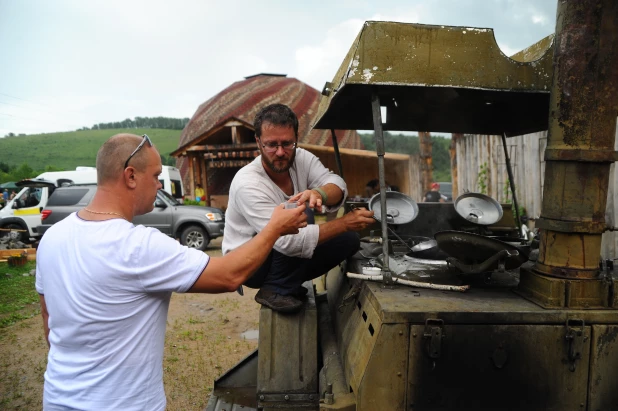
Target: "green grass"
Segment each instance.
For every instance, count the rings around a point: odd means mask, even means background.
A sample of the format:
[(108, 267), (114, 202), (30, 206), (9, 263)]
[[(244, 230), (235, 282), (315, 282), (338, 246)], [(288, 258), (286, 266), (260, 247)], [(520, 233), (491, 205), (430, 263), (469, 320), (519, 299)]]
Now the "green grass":
[(163, 156), (169, 157), (169, 153), (177, 149), (181, 130), (154, 129), (106, 129), (53, 133), (22, 136), (0, 138), (0, 161), (12, 166), (19, 166), (25, 162), (32, 168), (36, 170), (43, 170), (46, 166), (50, 165), (59, 169), (74, 170), (76, 166), (94, 166), (98, 149), (111, 136), (122, 132), (126, 132), (139, 135), (148, 134)]
[[(35, 288), (35, 276), (29, 276), (25, 277), (21, 274), (26, 273), (35, 268), (35, 261), (29, 261), (26, 265), (19, 267), (9, 267), (7, 263), (0, 263), (0, 328), (4, 328), (8, 326), (12, 325), (21, 320), (29, 318), (40, 313), (39, 298)], [(10, 276), (5, 275), (10, 273)]]

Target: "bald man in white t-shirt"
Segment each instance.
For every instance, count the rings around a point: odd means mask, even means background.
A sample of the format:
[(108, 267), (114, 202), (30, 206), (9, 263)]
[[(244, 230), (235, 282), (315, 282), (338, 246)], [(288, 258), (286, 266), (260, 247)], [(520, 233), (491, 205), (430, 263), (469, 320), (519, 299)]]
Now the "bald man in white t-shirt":
[(282, 206), (276, 207), (264, 229), (250, 241), (223, 257), (210, 257), (203, 252), (185, 247), (156, 229), (132, 225), (132, 217), (152, 211), (157, 192), (161, 187), (158, 177), (162, 169), (159, 153), (147, 136), (122, 134), (111, 137), (99, 150), (96, 161), (98, 189), (90, 204), (51, 227), (43, 237), (37, 251), (36, 288), (39, 293), (46, 337), (50, 348), (45, 376), (43, 406), (45, 410), (73, 409), (90, 410), (164, 410), (166, 406), (162, 375), (162, 363), (167, 314), (172, 292), (197, 292), (216, 293), (234, 291), (262, 265), (280, 235), (294, 234), (307, 225), (303, 208), (287, 210)]

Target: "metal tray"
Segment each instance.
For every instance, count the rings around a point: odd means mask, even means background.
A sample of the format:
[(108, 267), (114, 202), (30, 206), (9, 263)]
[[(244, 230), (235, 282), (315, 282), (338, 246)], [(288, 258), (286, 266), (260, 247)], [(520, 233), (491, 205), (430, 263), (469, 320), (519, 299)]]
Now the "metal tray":
[[(418, 204), (413, 199), (402, 193), (393, 191), (385, 191), (386, 203), (387, 223), (392, 224), (399, 225), (408, 223), (414, 220), (418, 216), (419, 212)], [(381, 221), (380, 193), (378, 193), (371, 198), (368, 203), (368, 209), (374, 211), (374, 217), (379, 221)]]
[(465, 193), (457, 198), (454, 203), (455, 209), (460, 216), (473, 223), (481, 225), (490, 225), (499, 221), (503, 215), (503, 210), (501, 205), (494, 199), (486, 195), (478, 193)]

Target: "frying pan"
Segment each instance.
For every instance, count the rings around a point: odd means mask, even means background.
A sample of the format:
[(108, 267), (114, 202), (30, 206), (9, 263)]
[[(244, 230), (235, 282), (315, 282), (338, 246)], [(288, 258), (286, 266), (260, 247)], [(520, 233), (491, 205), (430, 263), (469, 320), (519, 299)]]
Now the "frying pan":
[[(478, 264), (484, 262), (498, 253), (504, 250), (517, 254), (505, 259), (505, 270), (515, 269), (528, 260), (527, 254), (521, 253), (515, 245), (491, 238), (471, 233), (458, 231), (443, 231), (435, 234), (435, 238), (440, 249), (450, 256), (466, 264)], [(492, 269), (497, 267), (497, 261), (495, 267), (491, 267)]]
[(466, 193), (456, 198), (454, 206), (458, 214), (467, 220), (473, 223), (483, 225), (490, 225), (499, 221), (503, 215), (503, 210), (500, 204), (492, 198), (486, 195), (478, 193)]
[[(414, 220), (419, 214), (419, 209), (417, 204), (414, 200), (402, 193), (393, 191), (385, 191), (386, 203), (387, 223), (392, 224), (399, 225), (408, 223)], [(381, 217), (380, 195), (379, 193), (370, 198), (368, 205), (368, 209), (374, 212), (374, 218), (381, 222)]]

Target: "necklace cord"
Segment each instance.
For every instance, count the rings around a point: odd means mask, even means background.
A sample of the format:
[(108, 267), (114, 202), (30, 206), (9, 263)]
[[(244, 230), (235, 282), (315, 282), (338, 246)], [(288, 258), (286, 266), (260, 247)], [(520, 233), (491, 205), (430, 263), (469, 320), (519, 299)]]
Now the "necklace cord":
[(128, 219), (123, 215), (119, 213), (113, 212), (104, 212), (91, 210), (86, 207), (84, 207), (83, 210), (90, 213), (94, 214), (105, 215), (115, 215), (120, 217), (128, 221)]

